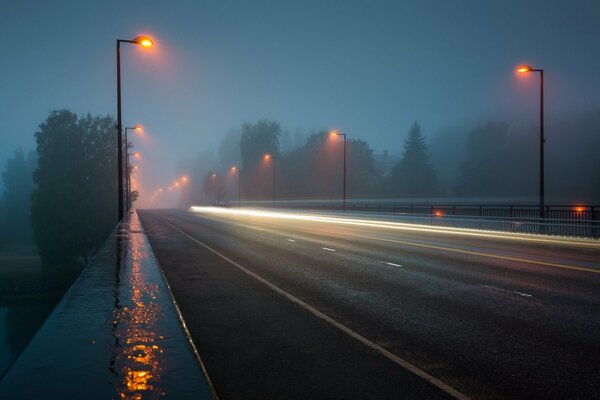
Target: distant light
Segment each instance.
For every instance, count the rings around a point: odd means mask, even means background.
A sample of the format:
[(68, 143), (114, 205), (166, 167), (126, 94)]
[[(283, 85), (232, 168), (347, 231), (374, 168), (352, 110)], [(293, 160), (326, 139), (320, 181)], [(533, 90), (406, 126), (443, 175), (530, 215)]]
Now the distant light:
[(188, 181), (188, 177), (186, 176), (182, 176), (181, 179), (183, 182), (187, 182)]
[(264, 155), (264, 160), (268, 160), (267, 161), (271, 159), (272, 158), (271, 154), (267, 153)]
[(152, 39), (146, 36), (139, 36), (134, 39), (134, 42), (142, 46), (143, 47), (148, 48), (153, 46), (153, 42)]
[(213, 178), (213, 179), (217, 177), (216, 173), (212, 173), (211, 178)]
[(143, 126), (138, 124), (137, 123), (134, 127), (135, 131), (139, 132), (143, 131)]
[(442, 217), (444, 215), (442, 211), (438, 210), (437, 209), (434, 213), (434, 215), (438, 217)]
[(178, 187), (180, 184), (177, 180), (174, 185), (176, 186), (174, 187)]
[(237, 170), (237, 166), (233, 165), (233, 167), (232, 165), (230, 169), (231, 171), (232, 172), (236, 172)]
[(338, 136), (339, 134), (340, 133), (336, 130), (332, 130), (328, 133), (332, 136)]
[(575, 211), (578, 212), (582, 212), (586, 209), (584, 207), (578, 206), (576, 208), (575, 206)]

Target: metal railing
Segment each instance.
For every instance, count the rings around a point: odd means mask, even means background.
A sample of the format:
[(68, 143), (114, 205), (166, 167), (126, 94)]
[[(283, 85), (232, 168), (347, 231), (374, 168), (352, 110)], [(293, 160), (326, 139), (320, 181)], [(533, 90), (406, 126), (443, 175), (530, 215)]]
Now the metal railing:
[[(600, 206), (545, 206), (544, 217), (540, 218), (539, 206), (529, 205), (465, 205), (397, 204), (386, 202), (377, 203), (368, 201), (363, 202), (349, 201), (346, 205), (346, 211), (351, 212), (386, 214), (404, 222), (410, 222), (455, 227), (553, 235), (600, 238)], [(342, 211), (342, 203), (328, 201), (318, 202), (287, 201), (274, 204), (278, 208), (287, 208), (328, 211)], [(251, 202), (245, 202), (245, 205), (273, 207), (273, 203)]]

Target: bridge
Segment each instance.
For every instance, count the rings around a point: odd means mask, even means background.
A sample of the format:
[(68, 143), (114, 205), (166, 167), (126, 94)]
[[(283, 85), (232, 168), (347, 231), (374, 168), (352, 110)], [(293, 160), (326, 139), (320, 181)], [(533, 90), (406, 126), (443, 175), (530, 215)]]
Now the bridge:
[[(592, 238), (520, 233), (435, 224), (407, 220), (382, 213), (236, 207), (194, 207), (189, 210), (132, 210), (86, 269), (0, 384), (2, 398), (29, 398), (41, 387), (58, 397), (80, 392), (87, 398), (133, 398), (139, 394), (163, 393), (167, 398), (416, 398), (592, 398), (600, 394), (597, 359), (600, 347), (596, 332), (600, 327), (598, 316), (600, 274), (600, 243)], [(73, 376), (68, 385), (60, 377)]]

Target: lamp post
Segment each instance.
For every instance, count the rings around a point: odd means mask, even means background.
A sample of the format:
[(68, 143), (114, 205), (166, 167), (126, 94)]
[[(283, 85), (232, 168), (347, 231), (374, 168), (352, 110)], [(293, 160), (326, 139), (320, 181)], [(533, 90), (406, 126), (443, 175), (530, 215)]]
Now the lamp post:
[(272, 160), (273, 170), (273, 183), (272, 188), (273, 186), (273, 195), (272, 193), (273, 205), (274, 205), (276, 201), (276, 157), (270, 153), (266, 153), (263, 158), (266, 161)]
[(131, 187), (131, 178), (129, 168), (130, 163), (129, 160), (129, 156), (133, 156), (138, 159), (140, 158), (140, 154), (138, 152), (132, 153), (126, 152), (125, 162), (126, 166), (127, 175), (126, 176), (126, 200), (127, 210), (130, 208), (131, 204), (130, 205)]
[(331, 137), (337, 137), (341, 136), (344, 138), (343, 159), (343, 211), (347, 210), (346, 209), (346, 170), (347, 148), (347, 134), (339, 132), (335, 130), (330, 132)]
[[(126, 182), (126, 201), (127, 209), (131, 208), (131, 203), (130, 199), (131, 195), (131, 186), (130, 181), (131, 179), (129, 167), (129, 152), (125, 160)], [(137, 124), (132, 127), (125, 127), (125, 151), (128, 151), (129, 146), (128, 135), (128, 130), (133, 130), (139, 132), (143, 129), (141, 125)]]
[[(545, 216), (544, 203), (544, 145), (545, 141), (544, 134), (544, 69), (536, 69), (529, 65), (522, 65), (517, 68), (517, 72), (521, 73), (538, 72), (540, 73), (540, 126), (539, 149), (540, 158), (539, 159), (539, 212), (540, 220), (543, 220)], [(543, 224), (540, 224), (540, 231), (544, 230)]]
[(237, 188), (238, 206), (239, 206), (241, 202), (241, 180), (240, 169), (235, 165), (233, 165), (230, 169), (231, 172), (233, 173), (237, 173)]
[(123, 199), (123, 167), (122, 138), (122, 121), (121, 98), (121, 83), (120, 60), (120, 47), (121, 43), (131, 43), (139, 45), (146, 48), (153, 46), (153, 41), (149, 38), (145, 36), (139, 36), (131, 40), (116, 39), (116, 48), (117, 58), (116, 62), (117, 66), (117, 159), (118, 181), (118, 218), (120, 222), (123, 217), (124, 212)]

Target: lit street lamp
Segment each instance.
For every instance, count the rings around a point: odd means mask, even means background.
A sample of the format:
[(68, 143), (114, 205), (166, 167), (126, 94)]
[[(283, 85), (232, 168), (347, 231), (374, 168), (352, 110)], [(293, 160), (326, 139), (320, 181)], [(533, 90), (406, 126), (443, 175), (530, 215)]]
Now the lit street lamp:
[[(529, 65), (522, 65), (517, 68), (517, 72), (521, 73), (538, 72), (540, 73), (540, 127), (539, 150), (540, 156), (539, 163), (540, 161), (539, 191), (539, 215), (541, 220), (545, 217), (544, 204), (544, 145), (545, 141), (544, 134), (544, 69), (536, 69)], [(540, 223), (540, 230), (543, 230), (543, 225)]]
[(276, 201), (276, 160), (275, 156), (268, 153), (266, 153), (263, 157), (265, 161), (269, 161), (272, 160), (273, 170), (273, 186), (272, 184), (273, 190), (273, 195), (272, 193), (273, 203), (277, 202)]
[(122, 138), (123, 129), (122, 128), (121, 91), (120, 53), (120, 47), (121, 43), (131, 43), (139, 45), (143, 47), (148, 48), (153, 45), (153, 41), (149, 38), (145, 36), (139, 36), (131, 40), (116, 39), (117, 65), (117, 159), (118, 181), (118, 218), (120, 222), (123, 217), (124, 212), (123, 199), (124, 192), (123, 187), (123, 167)]
[(347, 148), (346, 144), (347, 140), (347, 134), (338, 132), (339, 131), (334, 130), (329, 133), (333, 137), (337, 137), (341, 136), (344, 138), (343, 159), (343, 211), (347, 210), (346, 209), (346, 168)]

